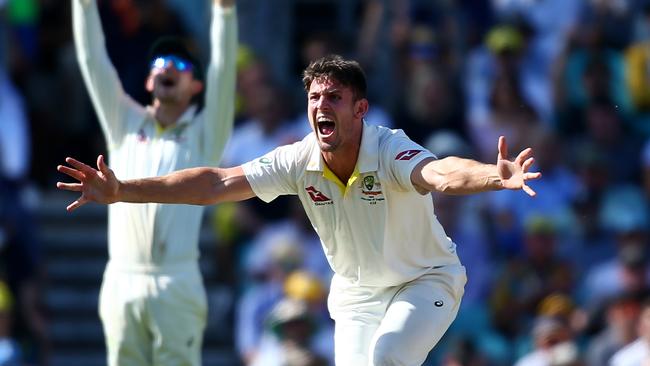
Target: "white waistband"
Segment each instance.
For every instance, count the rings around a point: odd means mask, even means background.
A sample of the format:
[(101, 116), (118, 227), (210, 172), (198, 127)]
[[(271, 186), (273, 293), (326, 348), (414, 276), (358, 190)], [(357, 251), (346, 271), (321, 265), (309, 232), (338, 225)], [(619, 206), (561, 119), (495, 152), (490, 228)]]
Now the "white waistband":
[(129, 272), (133, 273), (154, 274), (163, 274), (194, 271), (200, 271), (197, 261), (191, 261), (172, 263), (162, 264), (146, 263), (148, 264), (138, 263), (125, 263), (113, 260), (109, 260), (107, 264), (106, 271)]

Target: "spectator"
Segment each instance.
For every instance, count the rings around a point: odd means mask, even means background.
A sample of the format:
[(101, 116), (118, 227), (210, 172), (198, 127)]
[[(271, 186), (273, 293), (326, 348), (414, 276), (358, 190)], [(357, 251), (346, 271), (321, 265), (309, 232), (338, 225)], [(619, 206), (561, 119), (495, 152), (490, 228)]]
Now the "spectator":
[(269, 232), (262, 230), (251, 247), (243, 267), (247, 271), (248, 278), (237, 306), (235, 329), (235, 344), (240, 357), (245, 365), (250, 365), (256, 358), (262, 337), (265, 317), (284, 295), (284, 283), (289, 274), (302, 266), (303, 254), (300, 242), (295, 241), (295, 238), (283, 232)]
[[(308, 344), (316, 329), (306, 304), (298, 300), (284, 299), (274, 307), (267, 320), (267, 325), (277, 339), (277, 345), (269, 344), (262, 344), (260, 351), (252, 365), (253, 366), (328, 366), (327, 360), (323, 357), (310, 350)], [(269, 338), (268, 343), (274, 343)]]
[(560, 320), (555, 318), (539, 317), (535, 322), (531, 332), (534, 344), (534, 349), (519, 359), (514, 366), (579, 366), (583, 364), (580, 359), (579, 351), (571, 331), (567, 324)]
[(29, 177), (31, 158), (31, 143), (29, 129), (22, 98), (9, 79), (9, 75), (0, 70), (0, 119), (4, 127), (0, 130), (0, 230), (4, 235), (4, 244), (0, 249), (8, 285), (16, 297), (17, 304), (14, 324), (15, 336), (21, 341), (30, 345), (34, 352), (24, 356), (30, 362), (47, 362), (49, 350), (47, 323), (42, 310), (41, 297), (44, 278), (41, 248), (37, 235), (38, 231), (32, 210), (34, 193)]
[(614, 354), (611, 359), (610, 366), (644, 366), (650, 364), (650, 302), (646, 299), (642, 306), (638, 322), (637, 334), (638, 336), (636, 340)]
[(641, 303), (639, 294), (631, 293), (621, 293), (610, 296), (604, 303), (602, 314), (604, 324), (600, 330), (589, 340), (585, 353), (585, 359), (588, 366), (608, 366), (611, 358), (615, 353), (627, 345), (633, 342), (637, 337), (637, 329), (638, 321), (641, 309)]
[(532, 218), (526, 223), (524, 238), (524, 251), (521, 256), (514, 257), (506, 262), (500, 274), (495, 281), (491, 302), (495, 326), (509, 338), (515, 340), (536, 315), (537, 308), (542, 300), (548, 295), (555, 293), (570, 295), (573, 291), (574, 277), (573, 269), (566, 261), (559, 258), (556, 253), (557, 233), (555, 226), (548, 218), (543, 217)]
[(611, 244), (615, 249), (616, 256), (597, 264), (585, 274), (581, 284), (582, 304), (592, 308), (596, 308), (602, 305), (602, 301), (612, 295), (623, 292), (633, 292), (640, 291), (648, 287), (650, 283), (650, 266), (648, 265), (647, 250), (648, 226), (650, 215), (645, 199), (639, 188), (632, 186), (613, 187), (605, 196), (600, 211), (599, 223), (610, 235)]

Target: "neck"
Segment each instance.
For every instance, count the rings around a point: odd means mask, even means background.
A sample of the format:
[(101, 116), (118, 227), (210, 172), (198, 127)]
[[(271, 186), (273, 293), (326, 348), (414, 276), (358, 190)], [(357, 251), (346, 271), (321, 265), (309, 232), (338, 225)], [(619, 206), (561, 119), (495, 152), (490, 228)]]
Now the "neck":
[(152, 105), (153, 111), (154, 116), (158, 122), (162, 127), (168, 127), (175, 124), (185, 111), (189, 108), (189, 104), (174, 104), (162, 103), (156, 99)]
[(361, 144), (361, 135), (359, 135), (357, 139), (356, 143), (347, 144), (347, 146), (342, 146), (335, 151), (322, 151), (321, 153), (325, 162), (329, 168), (339, 179), (342, 183), (346, 184), (353, 173), (357, 162)]

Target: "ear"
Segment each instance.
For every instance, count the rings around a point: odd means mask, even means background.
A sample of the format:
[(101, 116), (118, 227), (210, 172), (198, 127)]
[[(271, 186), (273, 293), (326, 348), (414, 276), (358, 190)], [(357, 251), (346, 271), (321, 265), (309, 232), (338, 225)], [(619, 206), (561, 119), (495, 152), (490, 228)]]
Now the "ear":
[(203, 83), (204, 82), (198, 81), (200, 80), (193, 79), (191, 83), (191, 91), (193, 96), (196, 95), (202, 91), (204, 86)]
[(355, 102), (354, 118), (363, 119), (367, 113), (369, 108), (369, 103), (367, 99), (363, 98)]
[(154, 89), (154, 79), (153, 75), (149, 74), (145, 81), (145, 89), (150, 93), (152, 93)]

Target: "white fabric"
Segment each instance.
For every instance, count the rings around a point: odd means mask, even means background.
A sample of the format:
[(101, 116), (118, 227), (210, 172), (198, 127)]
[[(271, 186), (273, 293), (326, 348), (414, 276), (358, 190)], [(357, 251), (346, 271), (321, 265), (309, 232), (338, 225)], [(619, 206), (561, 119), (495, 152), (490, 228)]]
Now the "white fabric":
[[(203, 210), (203, 206), (119, 203), (109, 206), (109, 264), (106, 269), (100, 301), (100, 313), (103, 321), (110, 365), (200, 365), (200, 346), (206, 321), (205, 291), (197, 268), (199, 235)], [(81, 71), (107, 142), (110, 166), (121, 179), (129, 179), (163, 175), (181, 169), (205, 165), (217, 165), (232, 129), (234, 112), (235, 70), (237, 43), (236, 11), (214, 5), (211, 31), (211, 59), (207, 69), (205, 109), (197, 113), (194, 107), (189, 108), (172, 127), (162, 130), (158, 127), (151, 110), (137, 104), (124, 92), (117, 74), (106, 52), (102, 27), (95, 0), (73, 0), (73, 33)]]
[[(109, 149), (111, 167), (122, 180), (162, 175), (181, 169), (204, 165), (217, 165), (231, 131), (234, 111), (235, 58), (237, 46), (236, 15), (234, 11), (223, 10), (218, 6), (213, 6), (212, 52), (206, 80), (206, 101), (204, 110), (195, 114), (193, 108), (187, 111), (174, 126), (160, 133), (156, 133), (156, 123), (150, 111), (135, 103), (123, 90), (117, 75), (106, 53), (101, 25), (95, 2), (75, 0), (73, 4), (75, 45), (83, 77), (98, 115)], [(144, 204), (119, 203), (109, 206), (109, 259), (136, 265), (149, 264), (160, 266), (179, 262), (194, 261), (199, 257), (198, 243), (203, 207), (186, 205)]]
[(643, 366), (650, 365), (650, 347), (647, 341), (641, 338), (640, 338), (618, 351), (612, 356), (610, 363), (611, 366)]
[(263, 157), (244, 164), (243, 169), (253, 190), (258, 197), (268, 202), (280, 195), (293, 194), (298, 196), (312, 224), (319, 235), (329, 262), (335, 273), (361, 285), (374, 286), (395, 286), (414, 279), (429, 271), (432, 267), (459, 263), (454, 244), (447, 236), (434, 214), (431, 196), (417, 193), (410, 180), (411, 171), (421, 161), (434, 155), (409, 139), (402, 131), (364, 124), (361, 147), (357, 164), (358, 173), (352, 176), (346, 189), (324, 176), (325, 168), (315, 136), (311, 134), (301, 141), (291, 145), (280, 147)]
[(153, 275), (136, 271), (113, 270), (110, 265), (105, 274), (100, 295), (100, 307), (99, 311), (103, 326), (108, 353), (108, 366), (176, 365), (201, 365), (201, 350), (203, 334), (207, 317), (207, 300), (198, 266), (191, 270), (168, 271), (164, 274)]
[(374, 366), (393, 365), (416, 366), (422, 364), (430, 351), (440, 339), (456, 317), (462, 296), (466, 278), (464, 266), (452, 265), (434, 269), (414, 280), (399, 286), (389, 287), (376, 287), (358, 286), (336, 275), (332, 282), (328, 304), (332, 318), (335, 320), (335, 355), (336, 365), (365, 365)]

